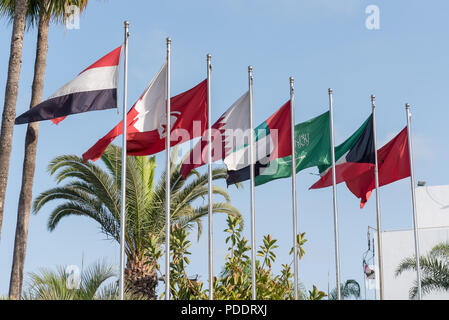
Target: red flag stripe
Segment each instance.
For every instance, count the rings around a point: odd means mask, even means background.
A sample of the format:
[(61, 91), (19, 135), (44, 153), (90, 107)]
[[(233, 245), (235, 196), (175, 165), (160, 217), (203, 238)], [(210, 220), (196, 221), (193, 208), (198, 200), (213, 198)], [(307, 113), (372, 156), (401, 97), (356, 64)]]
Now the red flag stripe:
[(292, 151), (291, 142), (291, 104), (289, 100), (274, 114), (269, 118), (266, 121), (268, 127), (273, 138), (274, 130), (277, 130), (277, 139), (273, 139), (275, 144), (270, 161), (279, 158), (290, 156)]
[[(374, 165), (369, 163), (362, 163), (344, 162), (344, 163), (336, 165), (336, 183), (338, 184), (347, 181), (352, 180), (364, 174), (368, 171), (375, 167)], [(320, 180), (315, 183), (310, 189), (318, 189), (328, 187), (333, 185), (332, 176), (332, 168), (326, 172), (326, 174), (321, 177)]]
[(90, 69), (102, 67), (118, 66), (119, 65), (121, 53), (122, 45), (121, 45), (91, 65), (84, 70), (79, 74), (81, 74)]

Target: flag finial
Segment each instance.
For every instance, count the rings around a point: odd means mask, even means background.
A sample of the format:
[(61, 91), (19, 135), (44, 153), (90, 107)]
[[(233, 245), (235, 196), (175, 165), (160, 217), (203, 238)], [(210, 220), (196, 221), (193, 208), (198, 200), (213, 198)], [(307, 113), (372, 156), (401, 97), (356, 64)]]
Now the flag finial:
[(295, 83), (294, 82), (294, 77), (291, 76), (289, 79), (291, 84)]
[[(125, 34), (125, 38), (127, 39), (130, 35), (129, 30), (129, 26), (130, 24), (128, 20), (125, 20), (124, 22)], [(126, 41), (128, 40), (124, 40)]]
[(410, 108), (410, 104), (406, 103), (406, 104), (405, 106), (408, 111)]
[(332, 94), (333, 92), (332, 88), (329, 88), (328, 91), (329, 94)]
[(166, 40), (167, 45), (171, 44), (171, 38), (169, 37), (167, 37)]

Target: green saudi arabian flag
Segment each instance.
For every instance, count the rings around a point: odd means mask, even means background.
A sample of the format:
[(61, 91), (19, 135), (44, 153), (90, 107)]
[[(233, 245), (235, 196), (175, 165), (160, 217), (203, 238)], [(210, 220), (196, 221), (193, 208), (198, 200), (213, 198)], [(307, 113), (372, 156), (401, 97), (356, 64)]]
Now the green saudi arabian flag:
[[(330, 145), (330, 125), (329, 112), (326, 112), (321, 115), (310, 120), (296, 125), (295, 130), (296, 156), (296, 173), (307, 168), (318, 166), (328, 166), (331, 164)], [(277, 179), (291, 177), (292, 169), (292, 157), (289, 156), (272, 160), (267, 167), (262, 169), (260, 174), (255, 178), (255, 185), (258, 186)]]

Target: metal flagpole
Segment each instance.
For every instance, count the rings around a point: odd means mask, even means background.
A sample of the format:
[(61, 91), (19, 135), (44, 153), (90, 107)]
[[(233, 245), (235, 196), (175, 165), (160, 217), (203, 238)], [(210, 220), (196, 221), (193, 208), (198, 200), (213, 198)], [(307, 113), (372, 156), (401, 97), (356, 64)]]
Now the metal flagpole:
[(209, 299), (212, 300), (214, 299), (213, 284), (213, 191), (212, 168), (212, 143), (211, 120), (211, 73), (212, 69), (211, 62), (211, 56), (209, 53), (207, 56), (207, 93), (208, 115), (208, 195), (209, 205), (208, 209), (209, 247)]
[(171, 230), (170, 221), (171, 208), (170, 203), (170, 188), (171, 190), (170, 181), (171, 166), (170, 155), (171, 120), (170, 117), (171, 110), (170, 99), (170, 54), (171, 40), (169, 37), (166, 39), (167, 53), (167, 65), (166, 102), (166, 120), (167, 124), (166, 129), (166, 204), (165, 208), (166, 218), (166, 232), (165, 236), (166, 244), (165, 271), (166, 275), (165, 280), (165, 300), (170, 300), (170, 228)]
[(120, 265), (119, 288), (119, 299), (124, 301), (124, 280), (125, 258), (125, 234), (126, 212), (126, 166), (127, 144), (127, 110), (128, 88), (128, 49), (129, 27), (129, 22), (125, 20), (124, 25), (124, 84), (123, 107), (123, 131), (122, 154), (121, 186), (121, 213), (120, 236)]
[(376, 124), (375, 107), (375, 96), (371, 94), (372, 110), (373, 132), (375, 155), (375, 176), (376, 198), (376, 202), (377, 224), (377, 233), (378, 247), (377, 245), (378, 253), (378, 261), (379, 281), (380, 289), (379, 287), (380, 295), (380, 300), (384, 299), (383, 273), (382, 247), (381, 224), (380, 202), (379, 185), (378, 159), (377, 150)]
[(297, 257), (298, 253), (298, 249), (296, 241), (297, 231), (297, 207), (296, 184), (296, 149), (295, 126), (294, 98), (294, 78), (290, 76), (290, 93), (291, 115), (291, 136), (292, 158), (292, 198), (293, 220), (293, 237), (294, 259), (294, 299), (298, 301), (298, 259)]
[(409, 156), (410, 162), (410, 175), (412, 199), (413, 219), (414, 234), (415, 250), (415, 254), (417, 275), (418, 297), (419, 301), (422, 299), (421, 276), (420, 263), (419, 259), (420, 255), (419, 245), (418, 222), (416, 206), (415, 184), (414, 175), (413, 152), (412, 142), (411, 125), (411, 120), (410, 105), (406, 104), (407, 125), (408, 137)]
[(252, 269), (252, 300), (256, 300), (257, 296), (256, 289), (256, 256), (255, 223), (255, 170), (254, 143), (255, 139), (254, 134), (253, 111), (253, 76), (252, 72), (253, 70), (252, 66), (248, 66), (249, 86), (249, 90), (250, 94), (249, 98), (250, 104), (250, 141), (249, 145), (250, 159), (250, 174), (251, 196), (251, 237)]
[(333, 93), (332, 89), (328, 89), (329, 98), (329, 102), (330, 124), (330, 133), (332, 168), (333, 192), (333, 199), (334, 221), (335, 250), (336, 276), (337, 300), (341, 300), (340, 271), (339, 243), (338, 224), (338, 210), (337, 205), (336, 174), (334, 139), (333, 113)]

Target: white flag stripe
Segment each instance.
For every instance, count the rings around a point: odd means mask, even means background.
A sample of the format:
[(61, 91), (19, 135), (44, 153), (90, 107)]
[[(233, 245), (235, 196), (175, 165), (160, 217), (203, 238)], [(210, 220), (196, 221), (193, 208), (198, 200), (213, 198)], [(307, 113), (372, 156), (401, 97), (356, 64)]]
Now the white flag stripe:
[[(338, 159), (335, 163), (336, 166), (343, 164), (347, 162), (346, 156), (347, 156), (350, 150), (348, 150), (343, 156)], [(323, 177), (328, 174), (328, 172), (332, 170), (332, 166), (331, 166), (328, 168), (319, 175), (322, 177)]]
[(71, 94), (91, 91), (112, 89), (116, 89), (118, 85), (118, 80), (119, 70), (118, 66), (110, 66), (106, 67), (101, 67), (89, 69), (79, 75), (74, 79), (65, 85), (52, 95), (47, 100), (54, 98), (65, 96)]
[(222, 117), (221, 123), (224, 123), (223, 129), (225, 129), (223, 136), (225, 143), (225, 151), (227, 152), (226, 156), (230, 152), (244, 146), (245, 142), (244, 137), (246, 136), (242, 133), (249, 129), (249, 91), (247, 91), (234, 103)]
[[(242, 169), (249, 166), (250, 162), (249, 160), (250, 158), (249, 152), (250, 148), (247, 146), (237, 150), (225, 158), (224, 161), (228, 171), (234, 171)], [(269, 157), (274, 149), (274, 145), (270, 134), (258, 140), (255, 144), (255, 161), (265, 161), (269, 160)], [(249, 133), (246, 135), (249, 136)]]
[(161, 127), (162, 124), (166, 123), (166, 100), (167, 92), (166, 94), (167, 70), (167, 63), (164, 64), (145, 91), (143, 95), (135, 105), (136, 112), (138, 110), (137, 120), (133, 126), (140, 132), (154, 131)]

